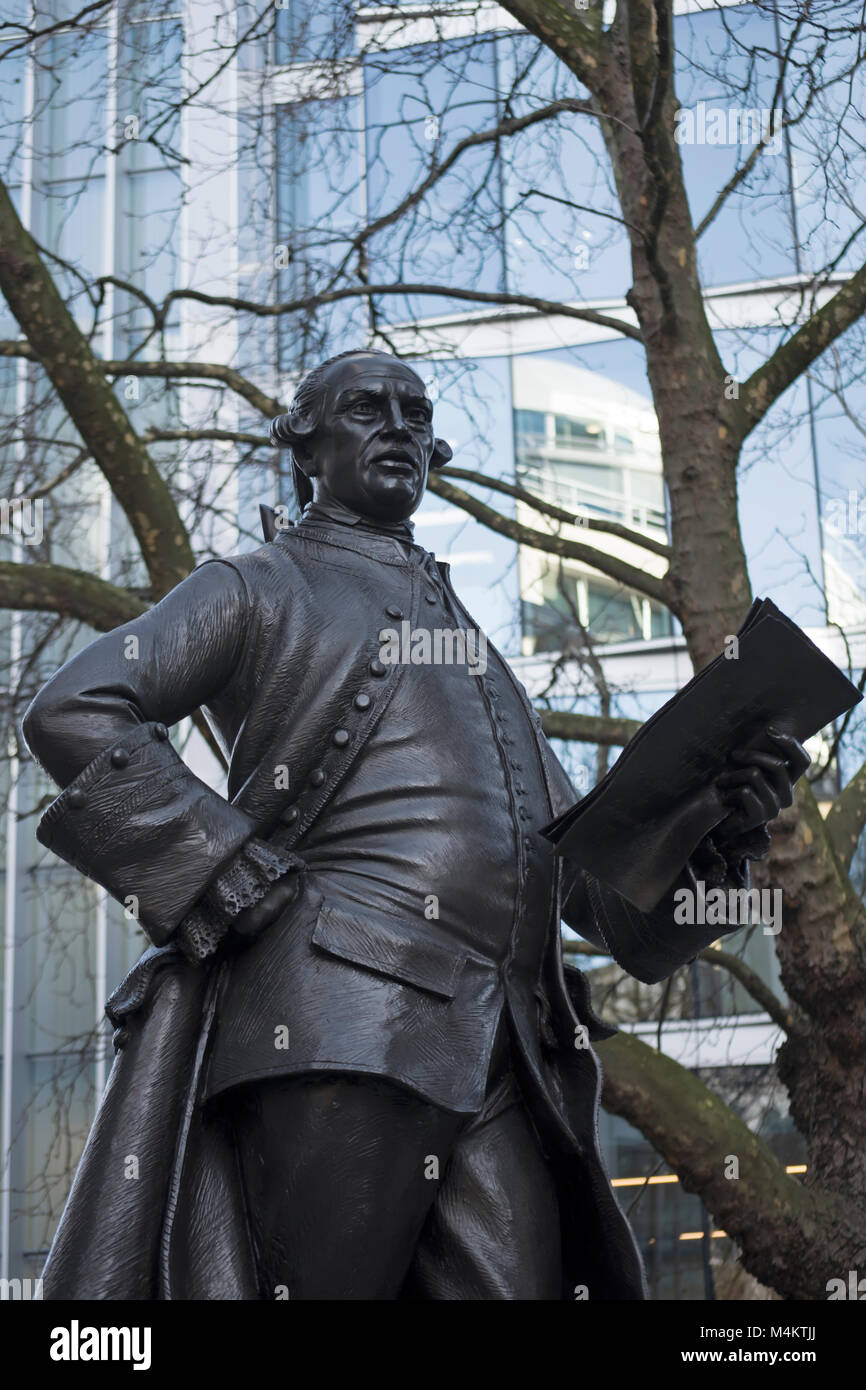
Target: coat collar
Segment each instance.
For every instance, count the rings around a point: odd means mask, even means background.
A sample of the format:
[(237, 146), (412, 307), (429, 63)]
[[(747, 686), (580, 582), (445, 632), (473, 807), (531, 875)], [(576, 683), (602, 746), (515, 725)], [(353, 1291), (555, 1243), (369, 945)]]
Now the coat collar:
[(413, 568), (417, 565), (441, 575), (443, 567), (436, 561), (434, 556), (414, 541), (414, 528), (411, 522), (384, 524), (374, 523), (338, 503), (321, 504), (313, 502), (306, 506), (299, 522), (289, 530), (279, 532), (275, 539), (284, 543), (292, 536), (324, 542), (339, 548), (362, 554), (385, 563)]
[(412, 545), (414, 539), (414, 525), (409, 521), (391, 523), (374, 521), (356, 512), (335, 499), (326, 503), (315, 501), (308, 503), (303, 512), (299, 524), (303, 526), (308, 523), (331, 524), (356, 528), (361, 532), (390, 536)]

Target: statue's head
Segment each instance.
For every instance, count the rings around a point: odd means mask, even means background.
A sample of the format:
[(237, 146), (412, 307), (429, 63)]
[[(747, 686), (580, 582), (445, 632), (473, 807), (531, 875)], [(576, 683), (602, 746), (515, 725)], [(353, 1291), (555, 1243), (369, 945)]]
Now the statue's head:
[(297, 387), (289, 412), (272, 421), (271, 442), (291, 449), (299, 504), (303, 507), (312, 497), (320, 501), (336, 500), (362, 515), (381, 521), (405, 521), (418, 508), (424, 494), (429, 470), (443, 467), (453, 455), (448, 443), (434, 437), (432, 421), (433, 408), (420, 376), (406, 363), (386, 352), (361, 348), (330, 359), (308, 373)]

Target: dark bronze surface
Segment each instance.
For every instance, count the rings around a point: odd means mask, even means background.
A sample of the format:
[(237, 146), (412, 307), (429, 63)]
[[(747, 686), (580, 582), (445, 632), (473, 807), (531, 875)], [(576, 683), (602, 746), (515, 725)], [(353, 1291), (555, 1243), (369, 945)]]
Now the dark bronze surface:
[[(587, 1042), (610, 1034), (593, 1016), (583, 975), (562, 965), (560, 916), (644, 981), (660, 980), (718, 935), (718, 927), (676, 927), (670, 896), (644, 914), (583, 870), (563, 865), (538, 831), (576, 797), (512, 671), (488, 643), (484, 671), (463, 663), (411, 664), (382, 660), (383, 628), (475, 630), (443, 565), (415, 543), (409, 518), (422, 498), (429, 468), (446, 462), (451, 450), (432, 434), (432, 409), (416, 373), (383, 353), (338, 358), (301, 386), (291, 413), (274, 424), (275, 441), (290, 446), (308, 502), (301, 522), (250, 554), (206, 562), (146, 614), (78, 652), (40, 692), (23, 721), (29, 748), (63, 789), (38, 826), (39, 840), (124, 901), (133, 895), (152, 948), (111, 999), (119, 1052), (43, 1277), (45, 1298), (556, 1298), (644, 1298), (642, 1261), (604, 1170), (597, 1139), (598, 1063)], [(227, 800), (196, 778), (174, 751), (166, 730), (201, 706), (230, 757)], [(736, 887), (748, 882), (746, 859), (723, 844), (702, 846), (701, 872)], [(790, 790), (774, 768), (772, 796), (762, 783), (761, 819)], [(122, 1154), (140, 1155), (142, 1181), (124, 1183)], [(693, 883), (696, 863), (683, 863), (682, 883)]]

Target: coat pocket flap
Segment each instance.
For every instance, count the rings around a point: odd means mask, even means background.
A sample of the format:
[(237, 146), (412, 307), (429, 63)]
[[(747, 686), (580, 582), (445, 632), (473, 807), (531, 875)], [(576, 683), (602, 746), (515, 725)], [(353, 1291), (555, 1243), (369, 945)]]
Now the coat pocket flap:
[(351, 914), (324, 906), (320, 910), (312, 936), (313, 944), (328, 953), (377, 973), (406, 982), (447, 999), (452, 999), (467, 956), (433, 941), (413, 925), (374, 915)]

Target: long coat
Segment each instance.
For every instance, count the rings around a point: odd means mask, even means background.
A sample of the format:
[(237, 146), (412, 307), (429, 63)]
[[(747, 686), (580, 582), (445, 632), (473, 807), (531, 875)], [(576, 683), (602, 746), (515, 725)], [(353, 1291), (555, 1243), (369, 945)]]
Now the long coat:
[[(423, 588), (416, 568), (378, 539), (302, 525), (248, 555), (205, 563), (144, 616), (103, 636), (61, 668), (28, 709), (22, 730), (33, 753), (65, 788), (42, 816), (38, 839), (123, 901), (135, 896), (139, 920), (153, 943), (113, 1011), (125, 1016), (126, 1045), (118, 1053), (44, 1272), (45, 1298), (257, 1298), (231, 1145), (218, 1116), (197, 1105), (199, 1073), (218, 992), (219, 969), (187, 963), (172, 943), (179, 924), (219, 871), (250, 837), (278, 834), (280, 844), (303, 852), (303, 838), (363, 750), (407, 668), (378, 661), (383, 611), (397, 607), (415, 627)], [(558, 1181), (564, 1240), (563, 1298), (637, 1299), (647, 1296), (641, 1259), (604, 1168), (598, 1144), (599, 1065), (593, 1050), (579, 1042), (613, 1032), (593, 1016), (583, 975), (563, 965), (559, 936), (561, 916), (643, 981), (658, 981), (698, 952), (718, 931), (674, 926), (671, 892), (653, 913), (641, 913), (591, 876), (556, 863), (540, 992), (520, 976), (507, 981), (506, 994), (517, 1073)], [(440, 1042), (445, 1093), (427, 1097), (459, 1111), (471, 1109), (487, 1071), (497, 1010), (491, 985), (487, 1010), (446, 990), (422, 995), (426, 1017)], [(366, 961), (348, 950), (344, 964), (382, 983), (377, 1026), (395, 1029), (420, 1002), (419, 981), (398, 964), (413, 948), (423, 959), (425, 942), (408, 923), (395, 960), (393, 923), (382, 923), (381, 951), (366, 923)], [(166, 729), (201, 706), (230, 758), (227, 800), (198, 779), (173, 750)], [(525, 709), (527, 734), (536, 743), (552, 818), (576, 799), (523, 690), (509, 673)], [(297, 929), (316, 907), (303, 895), (272, 930)], [(291, 790), (280, 790), (274, 768), (291, 767)], [(438, 567), (453, 602), (473, 626), (450, 587), (448, 566)], [(398, 1079), (415, 1085), (411, 1056)], [(448, 1071), (447, 1058), (461, 1058), (461, 1070)]]

